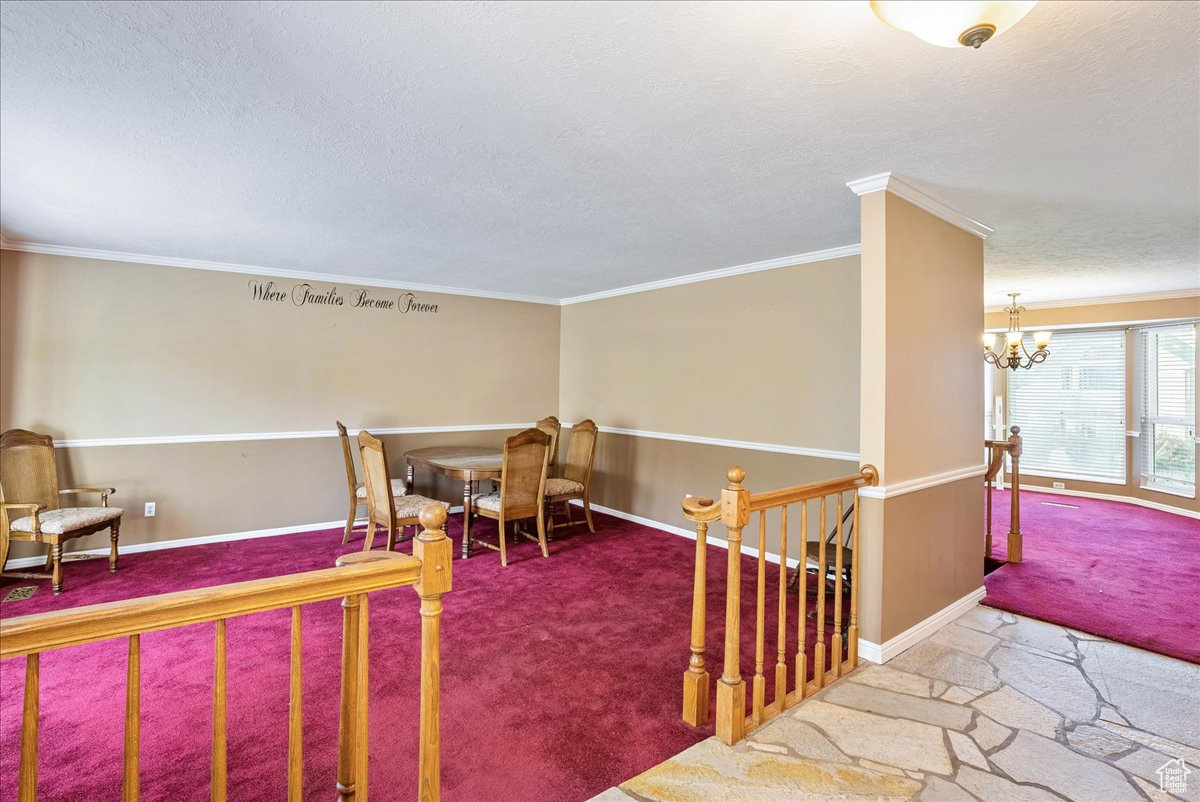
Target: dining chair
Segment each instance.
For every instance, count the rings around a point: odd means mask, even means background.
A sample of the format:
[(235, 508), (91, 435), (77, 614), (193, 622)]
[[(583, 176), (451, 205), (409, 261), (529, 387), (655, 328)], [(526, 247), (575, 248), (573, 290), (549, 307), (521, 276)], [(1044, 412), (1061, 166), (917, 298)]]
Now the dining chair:
[[(114, 488), (96, 487), (59, 488), (54, 445), (51, 436), (20, 429), (13, 429), (0, 434), (0, 571), (7, 560), (10, 543), (16, 540), (49, 545), (46, 567), (49, 571), (55, 596), (63, 591), (63, 552), (66, 541), (110, 529), (109, 570), (118, 571), (118, 546), (122, 509), (108, 506), (108, 497), (116, 492)], [(99, 494), (101, 505), (86, 507), (62, 507), (59, 501), (63, 495)], [(46, 574), (19, 572), (11, 575), (46, 579)]]
[(386, 449), (382, 441), (364, 430), (358, 434), (364, 477), (364, 483), (368, 516), (363, 551), (371, 551), (376, 528), (381, 526), (387, 534), (386, 551), (394, 550), (398, 534), (402, 536), (404, 528), (418, 525), (420, 512), (427, 504), (438, 504), (448, 511), (450, 504), (416, 494), (396, 495), (394, 491), (395, 483), (390, 477)]
[[(844, 511), (842, 518), (843, 539), (840, 545), (837, 541), (837, 525), (836, 520), (825, 537), (825, 573), (827, 578), (832, 574), (836, 579), (837, 563), (837, 548), (842, 550), (842, 572), (846, 592), (850, 592), (853, 579), (851, 568), (852, 564), (853, 522), (854, 504), (850, 503)], [(820, 569), (820, 541), (806, 541), (805, 546), (806, 568)], [(795, 588), (799, 579), (798, 567), (787, 584), (789, 588)], [(816, 593), (815, 588), (810, 588), (810, 593)]]
[(558, 449), (558, 441), (561, 428), (561, 424), (556, 416), (549, 416), (535, 423), (536, 428), (550, 435), (548, 468), (552, 469), (557, 465)]
[(571, 429), (568, 440), (567, 455), (562, 477), (547, 479), (545, 491), (546, 506), (551, 510), (549, 526), (552, 533), (556, 527), (552, 508), (558, 504), (564, 504), (567, 523), (562, 526), (573, 526), (570, 500), (581, 499), (587, 525), (594, 534), (595, 529), (590, 507), (590, 486), (597, 436), (597, 426), (592, 420), (588, 419), (575, 424)]
[(487, 494), (478, 494), (472, 497), (472, 513), (498, 521), (498, 545), (472, 538), (472, 542), (500, 552), (502, 565), (507, 566), (506, 527), (508, 523), (530, 518), (536, 519), (537, 538), (517, 529), (517, 534), (539, 543), (543, 557), (549, 557), (546, 535), (544, 495), (546, 484), (551, 436), (538, 428), (531, 428), (505, 439), (502, 461), (502, 473), (499, 489)]
[[(338, 431), (343, 453), (349, 501), (349, 508), (342, 543), (346, 544), (349, 540), (352, 530), (357, 519), (357, 508), (367, 503), (366, 489), (364, 484), (357, 481), (351, 447), (347, 430), (342, 422), (336, 421), (336, 426)], [(405, 480), (391, 480), (393, 496), (402, 496), (407, 494), (407, 488)]]

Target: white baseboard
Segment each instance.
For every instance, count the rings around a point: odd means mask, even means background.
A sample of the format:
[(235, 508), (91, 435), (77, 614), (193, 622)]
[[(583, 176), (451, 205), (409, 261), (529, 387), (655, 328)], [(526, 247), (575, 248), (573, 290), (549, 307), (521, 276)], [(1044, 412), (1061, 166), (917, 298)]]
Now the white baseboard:
[[(184, 547), (293, 534), (318, 530), (344, 527), (345, 519), (337, 521), (279, 527), (241, 532), (184, 538), (125, 545), (118, 548), (121, 555), (132, 554)], [(29, 567), (41, 566), (45, 564), (45, 555), (9, 559), (5, 569), (18, 570)], [(109, 546), (99, 548), (68, 552), (65, 556), (70, 557), (79, 555), (96, 556), (108, 556)]]
[[(1050, 488), (1041, 486), (1021, 484), (1022, 493), (1029, 492), (1081, 497), (1126, 503), (1196, 519), (1200, 519), (1200, 512), (1181, 508), (1162, 503), (1135, 497), (1099, 493), (1069, 489)], [(1009, 489), (1010, 485), (1005, 482), (999, 489)]]
[(986, 588), (980, 587), (881, 645), (860, 638), (858, 655), (863, 659), (875, 663), (885, 663), (959, 617), (977, 604), (986, 594)]
[[(615, 509), (591, 503), (592, 510), (648, 527), (686, 538), (694, 541), (696, 537), (695, 531), (681, 527), (670, 525)], [(708, 545), (728, 550), (728, 542), (723, 539), (714, 537), (711, 530), (706, 540)], [(759, 553), (758, 549), (747, 545), (743, 542), (741, 549), (741, 554), (757, 558)], [(766, 561), (775, 564), (780, 564), (780, 555), (768, 551), (764, 553)], [(787, 566), (794, 569), (799, 563), (798, 559), (788, 557)], [(581, 506), (581, 502), (574, 499), (571, 503), (577, 506)]]

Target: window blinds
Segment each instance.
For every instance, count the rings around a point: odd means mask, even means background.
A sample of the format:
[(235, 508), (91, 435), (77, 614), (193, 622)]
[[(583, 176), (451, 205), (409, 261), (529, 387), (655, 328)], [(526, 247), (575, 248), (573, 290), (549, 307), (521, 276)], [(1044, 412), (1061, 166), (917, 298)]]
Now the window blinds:
[(1139, 361), (1140, 415), (1139, 461), (1143, 487), (1195, 496), (1195, 381), (1196, 329), (1193, 324), (1178, 326), (1148, 328), (1139, 331), (1142, 350)]
[[(1008, 384), (1009, 423), (1020, 426), (1023, 443), (1021, 470), (1043, 475), (1124, 484), (1126, 479), (1125, 424), (1125, 333), (1121, 330), (1091, 330), (1054, 333), (1048, 360), (1030, 369), (1010, 372)], [(1027, 336), (1025, 346), (1033, 352), (1032, 337)]]

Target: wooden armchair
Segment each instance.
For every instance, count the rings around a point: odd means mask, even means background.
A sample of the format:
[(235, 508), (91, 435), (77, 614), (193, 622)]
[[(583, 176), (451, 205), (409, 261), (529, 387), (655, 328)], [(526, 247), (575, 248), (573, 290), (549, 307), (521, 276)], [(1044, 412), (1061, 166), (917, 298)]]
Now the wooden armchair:
[(546, 505), (551, 511), (550, 520), (551, 532), (555, 529), (553, 510), (554, 505), (564, 504), (567, 521), (566, 526), (572, 526), (570, 500), (581, 499), (589, 531), (594, 533), (595, 529), (590, 509), (590, 482), (597, 438), (597, 426), (589, 418), (574, 425), (569, 436), (566, 462), (562, 478), (548, 478), (545, 489)]
[(478, 494), (472, 497), (472, 512), (496, 520), (498, 524), (498, 545), (472, 538), (472, 542), (500, 552), (502, 565), (507, 566), (506, 539), (506, 523), (535, 517), (538, 535), (536, 539), (518, 529), (518, 534), (539, 543), (543, 556), (549, 557), (546, 538), (544, 497), (551, 436), (535, 427), (507, 438), (504, 444), (500, 488), (488, 494)]
[[(349, 540), (351, 532), (357, 519), (357, 507), (367, 504), (367, 497), (365, 485), (357, 481), (351, 447), (347, 430), (342, 422), (335, 421), (342, 448), (346, 475), (349, 504), (348, 514), (342, 543), (346, 544)], [(407, 494), (407, 486), (405, 480), (391, 480), (393, 496), (402, 496)]]
[[(108, 497), (116, 492), (114, 488), (88, 487), (60, 489), (52, 437), (14, 428), (0, 435), (0, 569), (6, 562), (12, 540), (49, 544), (47, 565), (54, 595), (63, 591), (62, 563), (64, 542), (110, 528), (110, 571), (118, 571), (118, 541), (122, 509), (108, 506)], [(61, 496), (94, 493), (100, 495), (101, 507), (61, 507)], [(21, 572), (13, 575), (46, 579), (47, 574)]]
[(558, 441), (561, 428), (560, 422), (556, 416), (550, 416), (538, 421), (535, 425), (535, 428), (548, 434), (551, 438), (549, 445), (548, 469), (552, 469), (557, 465), (558, 447)]
[(416, 494), (395, 495), (395, 482), (390, 477), (385, 445), (379, 440), (363, 429), (358, 436), (364, 475), (365, 502), (368, 512), (367, 527), (363, 551), (370, 551), (377, 526), (382, 527), (387, 534), (386, 551), (394, 550), (398, 534), (402, 535), (404, 527), (418, 525), (421, 510), (429, 504), (440, 505), (447, 512), (450, 504)]

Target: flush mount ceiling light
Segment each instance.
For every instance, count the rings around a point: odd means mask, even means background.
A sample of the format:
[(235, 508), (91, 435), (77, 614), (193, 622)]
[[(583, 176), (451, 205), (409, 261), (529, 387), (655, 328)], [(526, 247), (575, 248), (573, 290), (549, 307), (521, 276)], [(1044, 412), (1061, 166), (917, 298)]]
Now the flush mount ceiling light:
[(960, 45), (975, 48), (1011, 27), (1023, 18), (1035, 4), (1036, 0), (1022, 2), (937, 0), (870, 0), (870, 6), (878, 18), (892, 27), (908, 32), (933, 45), (952, 48)]

